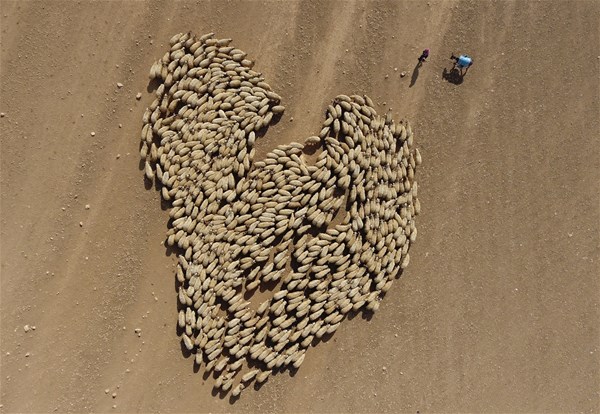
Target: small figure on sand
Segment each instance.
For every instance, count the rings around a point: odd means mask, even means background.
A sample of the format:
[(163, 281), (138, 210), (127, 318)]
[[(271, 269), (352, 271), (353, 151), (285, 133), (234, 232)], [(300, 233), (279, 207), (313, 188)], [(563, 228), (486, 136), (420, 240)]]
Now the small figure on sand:
[(426, 60), (429, 55), (429, 48), (425, 48), (427, 49), (424, 49), (421, 55), (418, 59), (418, 61), (413, 71), (410, 84), (409, 87), (413, 87), (416, 82), (419, 72), (418, 74), (419, 69)]
[(462, 55), (457, 56), (452, 54), (450, 58), (454, 63), (452, 68), (449, 72), (446, 68), (444, 68), (442, 76), (444, 79), (451, 83), (458, 85), (462, 83), (464, 79), (464, 76), (473, 63), (473, 59), (467, 55)]
[[(458, 56), (458, 57), (453, 54), (452, 54), (451, 58), (455, 63), (454, 62), (454, 67), (458, 68), (460, 71), (461, 75), (467, 74), (466, 73), (473, 63), (473, 59), (467, 55), (462, 55)], [(465, 72), (463, 74), (463, 70), (464, 68)]]

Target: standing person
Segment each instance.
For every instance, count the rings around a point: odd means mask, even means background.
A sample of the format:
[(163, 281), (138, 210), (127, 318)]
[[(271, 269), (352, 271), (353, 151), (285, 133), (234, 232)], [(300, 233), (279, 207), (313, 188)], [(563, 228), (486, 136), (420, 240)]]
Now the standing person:
[(428, 48), (424, 49), (421, 55), (418, 59), (419, 62), (421, 63), (425, 62), (429, 55), (430, 50), (431, 49)]

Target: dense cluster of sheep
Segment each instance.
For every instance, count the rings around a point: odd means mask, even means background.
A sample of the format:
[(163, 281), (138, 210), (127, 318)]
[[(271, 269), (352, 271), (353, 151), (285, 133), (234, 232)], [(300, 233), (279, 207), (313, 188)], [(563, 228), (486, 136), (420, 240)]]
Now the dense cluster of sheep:
[[(298, 368), (314, 340), (335, 332), (349, 311), (377, 310), (383, 294), (388, 291), (397, 273), (409, 264), (409, 247), (416, 237), (415, 216), (420, 212), (415, 171), (422, 158), (414, 148), (410, 125), (377, 115), (369, 97), (340, 95), (328, 106), (320, 133), (299, 143), (277, 147), (262, 160), (255, 160), (255, 141), (284, 111), (280, 98), (267, 84), (243, 51), (230, 46), (230, 39), (215, 39), (212, 33), (200, 37), (179, 33), (170, 40), (170, 50), (152, 66), (149, 77), (157, 83), (156, 98), (144, 115), (140, 149), (148, 179), (160, 181), (162, 197), (171, 203), (171, 223), (166, 243), (177, 247), (180, 312), (178, 321), (184, 346), (195, 355), (195, 362), (215, 374), (217, 388), (235, 397), (253, 381), (262, 384), (275, 369)], [(252, 293), (267, 286), (275, 289), (268, 300), (253, 304)]]

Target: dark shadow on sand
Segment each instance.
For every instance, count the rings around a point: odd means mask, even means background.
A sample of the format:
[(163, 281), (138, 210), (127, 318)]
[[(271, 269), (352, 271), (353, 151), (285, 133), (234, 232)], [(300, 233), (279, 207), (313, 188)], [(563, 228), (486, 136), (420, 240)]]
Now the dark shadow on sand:
[(418, 62), (414, 69), (413, 70), (409, 87), (410, 87), (414, 86), (419, 75), (419, 70), (422, 65), (422, 63), (423, 62), (419, 61)]
[(445, 67), (442, 73), (442, 78), (448, 82), (453, 84), (458, 85), (462, 84), (464, 80), (464, 75), (458, 68), (454, 67), (448, 71)]

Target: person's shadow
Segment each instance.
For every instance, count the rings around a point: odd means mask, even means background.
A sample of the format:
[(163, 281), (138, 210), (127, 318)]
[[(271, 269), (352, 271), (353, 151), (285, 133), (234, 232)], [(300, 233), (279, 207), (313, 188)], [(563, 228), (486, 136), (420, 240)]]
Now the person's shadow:
[(409, 86), (410, 87), (414, 86), (414, 84), (415, 84), (419, 74), (419, 70), (422, 65), (422, 61), (419, 60), (413, 71), (411, 78), (411, 82)]
[(443, 69), (442, 78), (451, 83), (456, 85), (460, 85), (463, 81), (464, 79), (464, 75), (458, 68), (454, 67), (449, 71), (445, 68)]

